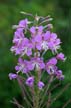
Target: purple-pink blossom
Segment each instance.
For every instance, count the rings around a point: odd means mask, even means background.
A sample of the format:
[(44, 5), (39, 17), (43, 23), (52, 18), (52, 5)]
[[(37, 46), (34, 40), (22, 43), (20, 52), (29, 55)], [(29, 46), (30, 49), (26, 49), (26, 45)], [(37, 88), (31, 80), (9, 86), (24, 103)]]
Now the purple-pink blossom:
[(26, 38), (24, 38), (22, 45), (22, 50), (21, 48), (22, 52), (21, 55), (25, 55), (26, 54), (28, 56), (32, 55), (32, 51), (33, 47), (32, 43), (30, 42), (31, 41)]
[(24, 33), (23, 32), (20, 28), (16, 30), (14, 34), (13, 43), (20, 44), (22, 41), (24, 37)]
[(11, 73), (9, 73), (9, 76), (10, 80), (15, 79), (17, 78), (17, 74)]
[(32, 70), (37, 69), (35, 70), (40, 70), (45, 68), (45, 64), (42, 58), (38, 57), (34, 57), (32, 58), (31, 59), (31, 66)]
[(47, 74), (54, 74), (57, 69), (56, 63), (57, 65), (57, 60), (54, 56), (54, 58), (52, 58), (46, 63), (46, 67), (45, 67), (47, 72), (49, 73)]
[[(13, 42), (13, 46), (11, 47), (11, 51), (15, 53), (15, 55), (19, 55), (19, 57), (17, 65), (16, 64), (15, 69), (17, 74), (12, 74), (11, 72), (9, 76), (11, 80), (16, 78), (18, 73), (20, 72), (25, 73), (28, 77), (26, 81), (26, 84), (31, 87), (33, 86), (34, 82), (34, 77), (35, 79), (34, 75), (35, 71), (36, 73), (37, 71), (39, 76), (41, 71), (41, 75), (43, 70), (44, 70), (45, 72), (46, 70), (49, 75), (53, 74), (55, 76), (59, 79), (63, 79), (64, 78), (64, 74), (63, 76), (61, 69), (60, 71), (57, 66), (58, 60), (60, 60), (64, 61), (65, 59), (65, 57), (63, 53), (59, 53), (58, 55), (58, 49), (60, 49), (61, 41), (58, 37), (56, 33), (50, 31), (50, 29), (52, 25), (53, 24), (49, 24), (45, 26), (40, 23), (39, 25), (35, 25), (29, 26), (30, 22), (29, 23), (28, 19), (24, 19), (20, 21), (19, 21), (18, 25), (14, 26), (16, 27), (16, 30), (14, 34)], [(53, 55), (54, 53), (55, 55), (56, 56), (49, 59), (48, 57), (47, 62), (46, 62), (43, 56), (47, 51), (47, 54), (49, 49)], [(37, 85), (39, 89), (42, 89), (44, 87), (44, 83), (41, 81), (39, 81)], [(32, 75), (31, 72), (32, 74), (33, 72), (33, 76), (30, 77), (29, 75)], [(26, 35), (30, 34), (29, 35), (29, 36)], [(26, 60), (25, 58), (26, 56)], [(41, 76), (40, 77), (41, 79)]]
[(61, 42), (59, 38), (57, 38), (57, 34), (55, 33), (51, 33), (49, 40), (49, 41), (48, 45), (50, 50), (51, 50), (53, 54), (58, 52), (56, 51), (61, 48), (60, 47)]
[[(49, 48), (52, 52), (53, 53), (57, 53), (57, 51), (60, 47), (61, 42), (59, 38), (57, 38), (57, 34), (55, 33), (51, 33), (50, 31), (46, 31), (46, 33), (42, 32), (42, 30), (39, 31), (41, 31), (41, 35), (40, 33), (36, 33), (34, 30), (35, 33), (32, 39), (32, 43), (34, 47), (35, 48), (40, 51), (42, 50), (47, 51)], [(33, 28), (33, 27), (32, 26), (32, 28)], [(38, 26), (38, 28), (39, 28), (39, 27)], [(32, 31), (33, 31), (33, 30), (32, 29)]]
[[(18, 62), (16, 66), (15, 65), (16, 74), (14, 73), (10, 73), (9, 76), (10, 80), (18, 78), (17, 79), (17, 80), (19, 84), (22, 89), (22, 91), (24, 94), (24, 100), (26, 103), (22, 105), (31, 105), (26, 107), (29, 107), (27, 108), (32, 107), (30, 108), (37, 107), (35, 108), (44, 107), (49, 107), (51, 104), (51, 102), (49, 106), (49, 100), (51, 93), (49, 92), (51, 88), (52, 82), (56, 80), (54, 79), (63, 80), (64, 78), (63, 71), (58, 68), (58, 64), (59, 60), (64, 61), (65, 61), (65, 56), (62, 52), (58, 53), (61, 46), (61, 41), (57, 34), (51, 30), (53, 26), (52, 25), (50, 22), (52, 19), (49, 15), (45, 17), (39, 16), (38, 17), (36, 13), (36, 16), (33, 15), (25, 12), (21, 12), (23, 13), (30, 16), (34, 18), (34, 20), (32, 21), (27, 20), (29, 19), (24, 19), (19, 21), (18, 25), (13, 26), (16, 30), (15, 29), (13, 40), (13, 46), (11, 47), (11, 51), (15, 53), (15, 56), (16, 54), (18, 58)], [(48, 82), (46, 82), (44, 84), (44, 80)], [(51, 58), (51, 54), (53, 55)], [(25, 85), (23, 88), (23, 84)], [(53, 87), (57, 87), (56, 85)], [(40, 97), (41, 95), (42, 97), (42, 98)], [(27, 87), (29, 88), (24, 88)], [(48, 96), (46, 95), (49, 94)], [(49, 79), (48, 77), (49, 75)], [(23, 78), (24, 77), (26, 78)]]
[(27, 68), (28, 61), (26, 60), (21, 59), (23, 58), (19, 58), (18, 63), (18, 64), (19, 65), (15, 66), (15, 70), (16, 70), (18, 74), (20, 72), (25, 73), (29, 72), (28, 67)]
[(65, 59), (66, 59), (64, 54), (62, 53), (58, 53), (60, 54), (57, 54), (56, 58), (59, 60), (65, 61)]
[(37, 35), (41, 35), (43, 31), (43, 26), (36, 26), (38, 27), (32, 26), (30, 29), (31, 36), (34, 37)]
[(19, 23), (18, 27), (22, 29), (27, 29), (28, 24), (28, 20), (26, 18), (25, 20), (21, 20)]
[(64, 79), (64, 75), (62, 74), (62, 70), (57, 70), (55, 74), (56, 74), (56, 76), (59, 80), (63, 80)]
[(22, 37), (21, 39), (21, 36), (18, 40), (17, 38), (13, 40), (15, 40), (15, 44), (16, 45), (12, 46), (11, 51), (15, 52), (16, 56), (18, 54), (22, 56), (26, 54), (28, 56), (32, 55), (32, 52), (33, 46), (29, 39), (27, 38)]
[(39, 81), (38, 84), (38, 88), (41, 90), (44, 86), (45, 84), (41, 81)]
[(32, 76), (30, 77), (28, 77), (26, 81), (26, 85), (27, 85), (31, 87), (34, 85), (34, 77)]

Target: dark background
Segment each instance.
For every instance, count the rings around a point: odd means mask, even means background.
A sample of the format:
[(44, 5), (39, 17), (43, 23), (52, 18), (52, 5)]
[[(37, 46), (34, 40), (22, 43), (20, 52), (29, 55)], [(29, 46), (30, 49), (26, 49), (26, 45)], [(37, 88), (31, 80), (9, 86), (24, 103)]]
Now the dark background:
[[(8, 77), (9, 72), (15, 72), (14, 67), (16, 65), (17, 61), (17, 59), (10, 51), (11, 45), (12, 47), (13, 32), (12, 28), (11, 28), (13, 24), (17, 24), (19, 20), (25, 18), (23, 14), (22, 16), (20, 13), (20, 11), (23, 11), (31, 13), (35, 15), (37, 12), (37, 14), (42, 16), (51, 15), (53, 17), (53, 21), (52, 22), (54, 25), (53, 31), (54, 31), (58, 34), (61, 39), (62, 43), (62, 50), (65, 54), (67, 58), (66, 62), (64, 64), (60, 64), (60, 65), (62, 69), (64, 74), (65, 74), (65, 78), (63, 82), (64, 84), (70, 82), (71, 82), (71, 0), (0, 0), (0, 108), (13, 108), (12, 104), (10, 103), (10, 99), (11, 101), (13, 97), (15, 97), (21, 101), (20, 92), (20, 90), (16, 81), (10, 81)], [(70, 97), (71, 99), (71, 86), (67, 91), (63, 93), (62, 97), (57, 101), (56, 102), (56, 108), (61, 108), (61, 104), (66, 102)], [(66, 107), (69, 108), (71, 108), (71, 105), (70, 105)]]

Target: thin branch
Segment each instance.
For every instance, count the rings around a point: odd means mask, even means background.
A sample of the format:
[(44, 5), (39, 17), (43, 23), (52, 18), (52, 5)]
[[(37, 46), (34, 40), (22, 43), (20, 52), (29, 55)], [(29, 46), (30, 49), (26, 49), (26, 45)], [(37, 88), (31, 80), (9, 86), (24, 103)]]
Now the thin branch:
[(64, 105), (62, 108), (66, 108), (69, 103), (71, 103), (71, 99), (69, 99)]
[(30, 106), (32, 108), (32, 106), (28, 100), (25, 94), (25, 91), (24, 84), (22, 84), (22, 82), (20, 78), (18, 77), (17, 79), (20, 87), (22, 91), (22, 94), (25, 100), (29, 107)]
[(23, 90), (24, 90), (24, 94), (25, 96), (25, 92), (31, 101), (32, 100), (28, 92), (27, 91), (25, 85), (24, 87), (24, 82), (25, 78), (24, 80), (23, 78), (19, 76), (20, 83)]
[(9, 101), (14, 104), (19, 108), (26, 108), (24, 107), (18, 103), (18, 101), (14, 98), (13, 100), (15, 101)]
[(33, 86), (31, 89), (32, 95), (33, 101), (32, 99), (33, 103), (33, 106), (35, 106), (35, 94)]
[(26, 15), (33, 17), (34, 17), (31, 13), (27, 13), (27, 12), (22, 11), (19, 13)]
[(48, 93), (48, 98), (47, 102), (45, 102), (42, 106), (42, 108), (44, 108), (45, 105), (47, 105), (47, 108), (50, 108), (51, 100), (51, 92)]
[(60, 85), (60, 81), (59, 83), (55, 85), (52, 89), (48, 91), (48, 102), (44, 103), (42, 108), (43, 108), (47, 103), (49, 107), (50, 101), (51, 103), (50, 96), (51, 92)]
[(46, 18), (48, 19), (44, 19), (39, 25), (44, 24), (42, 23), (48, 22), (54, 20), (51, 18)]
[(52, 101), (52, 103), (56, 101), (62, 94), (64, 91), (68, 89), (68, 88), (71, 84), (69, 83), (61, 90), (60, 94), (59, 92), (58, 94)]
[(53, 77), (55, 76), (51, 75), (48, 83), (47, 87), (43, 96), (42, 97), (42, 101), (41, 99), (40, 106), (41, 106), (47, 93), (47, 91), (48, 91), (51, 84), (53, 80)]
[(54, 86), (53, 87), (50, 91), (52, 91), (60, 85), (60, 82)]
[(47, 104), (47, 108), (50, 108), (51, 102), (51, 92), (49, 92)]

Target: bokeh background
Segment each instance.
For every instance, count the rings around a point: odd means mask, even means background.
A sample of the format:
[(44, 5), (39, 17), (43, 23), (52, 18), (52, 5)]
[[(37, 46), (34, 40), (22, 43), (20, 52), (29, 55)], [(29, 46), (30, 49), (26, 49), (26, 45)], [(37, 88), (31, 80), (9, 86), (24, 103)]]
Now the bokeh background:
[[(21, 102), (20, 90), (16, 81), (10, 81), (8, 77), (9, 72), (15, 72), (14, 67), (15, 66), (17, 62), (17, 58), (10, 52), (10, 48), (12, 45), (13, 33), (12, 26), (13, 24), (17, 24), (19, 20), (25, 18), (23, 14), (22, 16), (20, 13), (20, 11), (23, 11), (31, 13), (35, 15), (37, 12), (37, 14), (42, 16), (51, 15), (52, 18), (53, 16), (53, 20), (52, 23), (54, 24), (54, 28), (53, 31), (57, 32), (60, 38), (61, 38), (62, 44), (62, 50), (65, 54), (67, 57), (67, 59), (65, 63), (60, 65), (62, 69), (64, 74), (65, 74), (65, 81), (64, 79), (63, 83), (66, 84), (69, 82), (71, 83), (71, 0), (0, 0), (0, 108), (14, 108), (14, 106), (10, 103), (10, 99), (11, 101), (13, 97), (15, 97)], [(61, 108), (61, 105), (66, 102), (70, 97), (71, 99), (71, 87), (69, 87), (68, 90), (63, 93), (61, 98), (58, 98), (60, 99), (56, 101), (56, 107), (51, 107), (54, 108)], [(71, 108), (71, 104), (70, 104), (65, 108)]]

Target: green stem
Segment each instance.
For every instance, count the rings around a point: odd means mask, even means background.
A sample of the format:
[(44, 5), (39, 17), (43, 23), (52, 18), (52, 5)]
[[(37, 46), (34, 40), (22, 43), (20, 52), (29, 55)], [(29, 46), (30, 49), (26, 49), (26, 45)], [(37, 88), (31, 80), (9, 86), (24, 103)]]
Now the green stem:
[(42, 95), (42, 99), (40, 103), (40, 108), (43, 103), (45, 97), (50, 87), (53, 80), (53, 77), (55, 76), (51, 75), (46, 89), (43, 96)]
[(33, 108), (39, 108), (39, 91), (37, 90), (35, 94), (35, 107)]
[(38, 86), (37, 85), (40, 78), (39, 79), (39, 74), (38, 73), (40, 72), (36, 71), (38, 72), (34, 72), (36, 73), (35, 77), (35, 81), (34, 94), (34, 101), (35, 99), (34, 104), (34, 108), (39, 108), (39, 91), (40, 93)]

